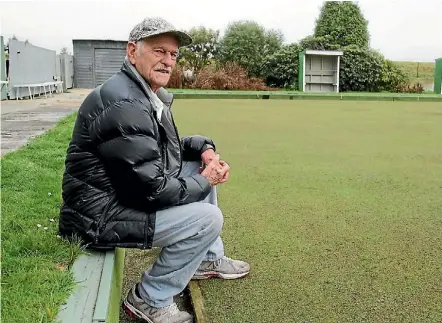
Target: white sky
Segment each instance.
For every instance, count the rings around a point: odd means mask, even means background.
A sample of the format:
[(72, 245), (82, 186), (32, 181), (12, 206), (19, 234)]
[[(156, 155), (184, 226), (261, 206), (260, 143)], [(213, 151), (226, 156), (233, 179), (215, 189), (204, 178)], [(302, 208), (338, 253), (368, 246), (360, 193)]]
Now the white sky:
[[(28, 40), (35, 45), (59, 51), (66, 45), (72, 52), (72, 39), (78, 38), (89, 39), (109, 39), (126, 40), (132, 27), (146, 16), (160, 16), (168, 20), (178, 28), (187, 30), (194, 26), (202, 25), (223, 31), (231, 21), (250, 19), (262, 24), (266, 28), (282, 29), (286, 42), (298, 41), (313, 32), (314, 26), (322, 1), (265, 0), (259, 5), (254, 1), (232, 0), (211, 1), (197, 0), (180, 0), (108, 1), (0, 1), (0, 32), (6, 41), (15, 34), (19, 40)], [(442, 57), (442, 29), (441, 24), (442, 0), (431, 0), (419, 1), (413, 0), (393, 1), (359, 1), (364, 17), (368, 20), (372, 47), (379, 50), (389, 59), (434, 62), (435, 58)]]

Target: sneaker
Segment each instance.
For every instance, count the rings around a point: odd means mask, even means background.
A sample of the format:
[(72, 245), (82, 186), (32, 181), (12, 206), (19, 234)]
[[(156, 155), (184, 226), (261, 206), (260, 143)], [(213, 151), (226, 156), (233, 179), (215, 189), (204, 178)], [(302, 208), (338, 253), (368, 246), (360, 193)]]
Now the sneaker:
[(175, 303), (172, 304), (166, 307), (160, 308), (153, 307), (147, 304), (140, 296), (138, 292), (138, 283), (132, 287), (123, 303), (122, 302), (122, 307), (126, 314), (132, 318), (142, 319), (149, 323), (193, 323), (193, 318), (190, 314), (186, 312), (180, 311)]
[(234, 260), (224, 256), (216, 261), (211, 262), (209, 261), (203, 261), (192, 278), (193, 280), (213, 278), (230, 279), (234, 279), (241, 278), (249, 274), (250, 269), (250, 265), (244, 261)]

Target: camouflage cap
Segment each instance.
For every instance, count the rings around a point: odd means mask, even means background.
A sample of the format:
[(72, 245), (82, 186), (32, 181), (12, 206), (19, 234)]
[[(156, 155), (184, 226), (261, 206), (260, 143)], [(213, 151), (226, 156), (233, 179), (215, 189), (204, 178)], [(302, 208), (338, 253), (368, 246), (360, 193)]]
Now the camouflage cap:
[(135, 26), (130, 33), (129, 37), (129, 41), (134, 42), (150, 37), (162, 34), (171, 34), (175, 36), (179, 42), (179, 46), (187, 46), (191, 44), (192, 40), (191, 36), (184, 32), (176, 29), (174, 26), (162, 18), (156, 17), (151, 18), (146, 18)]

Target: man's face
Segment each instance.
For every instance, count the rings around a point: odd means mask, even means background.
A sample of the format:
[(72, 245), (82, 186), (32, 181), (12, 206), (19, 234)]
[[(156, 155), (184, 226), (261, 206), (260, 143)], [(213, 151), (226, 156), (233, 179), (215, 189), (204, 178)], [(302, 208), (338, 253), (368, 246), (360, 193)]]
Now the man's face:
[(178, 41), (173, 36), (167, 35), (161, 35), (156, 37), (146, 39), (138, 46), (134, 43), (129, 43), (127, 47), (127, 54), (130, 61), (149, 84), (155, 93), (160, 87), (166, 86), (170, 78), (173, 69), (176, 63), (176, 59), (178, 54)]

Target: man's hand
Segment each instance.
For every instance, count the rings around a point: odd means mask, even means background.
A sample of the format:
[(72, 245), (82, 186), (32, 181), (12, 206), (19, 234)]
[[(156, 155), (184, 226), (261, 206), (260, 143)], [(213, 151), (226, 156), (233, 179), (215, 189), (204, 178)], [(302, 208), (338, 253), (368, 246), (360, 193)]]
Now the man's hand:
[(221, 180), (220, 183), (224, 183), (227, 182), (227, 181), (229, 177), (230, 167), (225, 161), (221, 160), (219, 162), (222, 167), (228, 167), (229, 171), (228, 169), (224, 176)]
[(219, 159), (219, 155), (215, 155), (215, 156), (211, 161), (204, 169), (201, 173), (202, 176), (206, 177), (212, 186), (213, 186), (226, 181), (226, 175), (231, 167), (226, 163), (222, 162), (223, 164), (222, 166)]
[(211, 162), (216, 155), (213, 149), (210, 148), (210, 149), (205, 150), (201, 155), (201, 159), (204, 164), (207, 165)]

